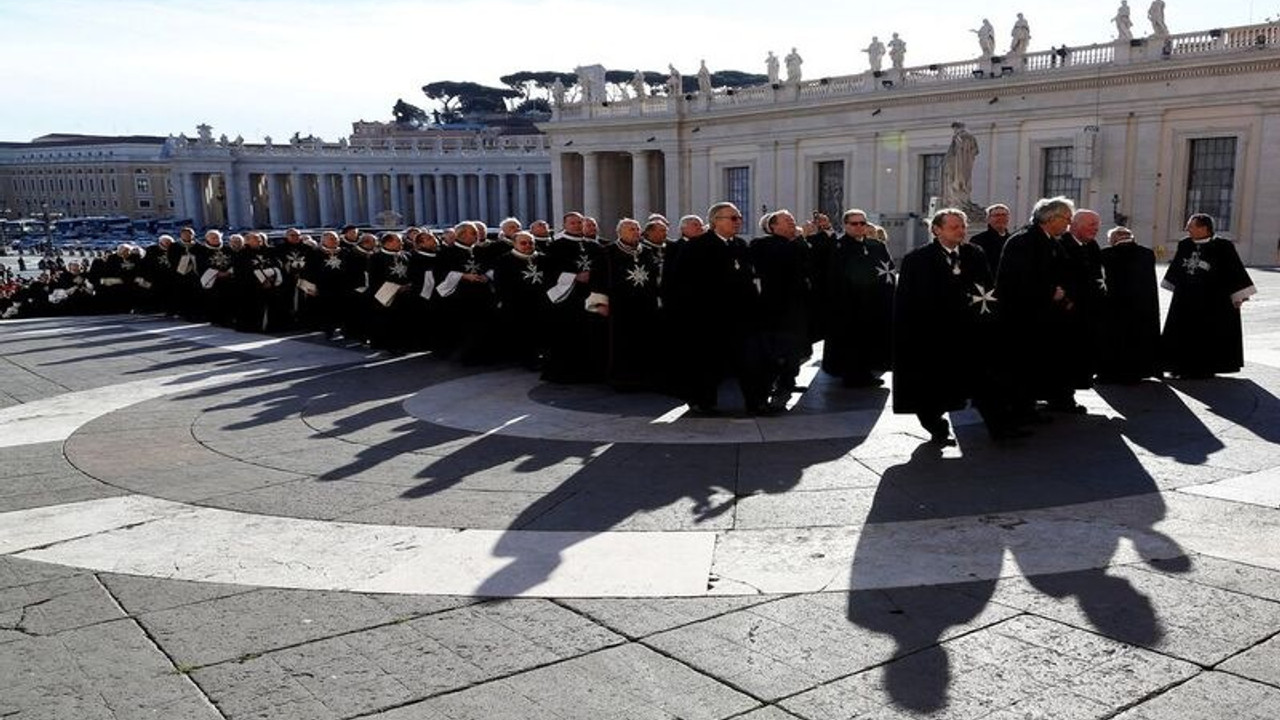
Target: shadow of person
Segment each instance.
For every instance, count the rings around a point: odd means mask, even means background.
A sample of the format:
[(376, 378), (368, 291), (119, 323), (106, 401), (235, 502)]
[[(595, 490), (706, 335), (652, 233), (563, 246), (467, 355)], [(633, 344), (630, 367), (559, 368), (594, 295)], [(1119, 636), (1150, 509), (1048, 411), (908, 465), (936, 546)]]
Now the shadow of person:
[(1177, 390), (1206, 405), (1211, 413), (1249, 431), (1261, 439), (1273, 444), (1280, 444), (1280, 399), (1250, 379), (1231, 377), (1215, 377), (1201, 380), (1176, 380), (1169, 383)]
[(1122, 434), (1139, 446), (1154, 454), (1174, 459), (1180, 463), (1196, 465), (1204, 464), (1211, 454), (1222, 449), (1225, 445), (1186, 405), (1168, 385), (1158, 381), (1146, 381), (1131, 385), (1099, 385), (1095, 390), (1111, 408), (1123, 416)]
[(996, 591), (998, 578), (1022, 575), (1035, 590), (1057, 598), (1074, 598), (1099, 632), (1150, 646), (1163, 636), (1153, 606), (1128, 580), (1106, 573), (1124, 542), (1130, 542), (1140, 557), (1149, 562), (1182, 557), (1182, 563), (1166, 563), (1165, 570), (1179, 571), (1189, 567), (1181, 547), (1153, 528), (1165, 515), (1165, 505), (1155, 482), (1123, 440), (1124, 422), (1093, 415), (1058, 422), (1023, 443), (998, 447), (971, 441), (972, 433), (961, 433), (961, 451), (942, 451), (935, 445), (921, 444), (905, 463), (888, 468), (881, 478), (854, 553), (848, 609), (850, 622), (893, 638), (896, 647), (884, 666), (886, 692), (895, 704), (917, 711), (935, 711), (947, 706), (951, 671), (944, 640), (947, 633), (958, 626), (977, 623)]

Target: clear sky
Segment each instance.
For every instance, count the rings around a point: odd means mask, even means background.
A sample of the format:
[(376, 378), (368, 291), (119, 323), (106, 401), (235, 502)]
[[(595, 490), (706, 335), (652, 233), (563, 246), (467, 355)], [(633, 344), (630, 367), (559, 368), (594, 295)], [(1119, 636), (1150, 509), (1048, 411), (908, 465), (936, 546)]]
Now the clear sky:
[[(851, 74), (867, 69), (864, 49), (875, 34), (885, 41), (897, 31), (907, 43), (907, 66), (977, 57), (976, 36), (969, 32), (987, 16), (996, 28), (998, 52), (1007, 49), (1015, 14), (1024, 13), (1032, 29), (1031, 50), (1104, 42), (1116, 37), (1112, 22), (1119, 0), (992, 0), (982, 3), (915, 0), (792, 3), (757, 0), (593, 0), (345, 0), (0, 0), (0, 65), (4, 100), (0, 115), (0, 140), (25, 141), (46, 133), (192, 135), (201, 121), (214, 125), (214, 133), (260, 141), (265, 134), (282, 141), (297, 131), (333, 140), (349, 134), (352, 120), (387, 120), (397, 97), (430, 110), (420, 86), (436, 80), (467, 80), (498, 86), (500, 76), (520, 70), (572, 70), (575, 66), (599, 63), (611, 69), (666, 71), (668, 62), (692, 76), (703, 58), (712, 70), (732, 69), (763, 73), (768, 50), (782, 57), (794, 46), (804, 59), (804, 78)], [(1167, 0), (1166, 21), (1173, 33), (1258, 23), (1280, 16), (1280, 0)], [(1148, 35), (1147, 0), (1131, 0), (1135, 36)]]

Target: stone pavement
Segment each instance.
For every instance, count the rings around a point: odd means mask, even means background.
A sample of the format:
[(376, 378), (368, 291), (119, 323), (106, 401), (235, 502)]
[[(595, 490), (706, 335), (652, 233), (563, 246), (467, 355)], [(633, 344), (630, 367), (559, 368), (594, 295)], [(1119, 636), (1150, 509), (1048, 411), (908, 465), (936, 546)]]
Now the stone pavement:
[(1027, 440), (995, 447), (968, 413), (957, 414), (958, 448), (927, 446), (913, 420), (887, 413), (887, 392), (842, 389), (811, 368), (809, 388), (783, 418), (685, 418), (679, 405), (658, 397), (543, 385), (522, 371), (460, 368), (427, 356), (391, 357), (303, 338), (268, 339), (155, 318), (107, 317), (0, 323), (0, 718), (450, 718), (809, 718), (1277, 718), (1280, 703), (1280, 272), (1253, 269), (1261, 293), (1245, 306), (1247, 368), (1237, 376), (1101, 389), (1081, 395), (1090, 415), (1059, 418)]

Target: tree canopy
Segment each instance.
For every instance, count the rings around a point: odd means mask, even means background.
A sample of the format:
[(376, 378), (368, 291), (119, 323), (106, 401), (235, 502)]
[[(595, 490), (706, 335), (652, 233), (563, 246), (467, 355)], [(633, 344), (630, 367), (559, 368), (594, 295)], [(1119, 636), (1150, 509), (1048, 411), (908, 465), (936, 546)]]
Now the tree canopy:
[(430, 121), (427, 113), (419, 107), (407, 102), (402, 99), (398, 99), (392, 110), (394, 121), (399, 125), (410, 127), (422, 127), (428, 125)]

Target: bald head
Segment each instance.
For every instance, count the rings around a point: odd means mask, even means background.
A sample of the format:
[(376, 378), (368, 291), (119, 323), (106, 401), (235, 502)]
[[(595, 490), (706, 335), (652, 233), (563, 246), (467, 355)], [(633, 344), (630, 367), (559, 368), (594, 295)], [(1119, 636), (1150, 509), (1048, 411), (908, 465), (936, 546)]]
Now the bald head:
[(1096, 242), (1100, 226), (1100, 216), (1092, 210), (1082, 209), (1074, 212), (1069, 225), (1069, 231), (1073, 237), (1082, 242)]

